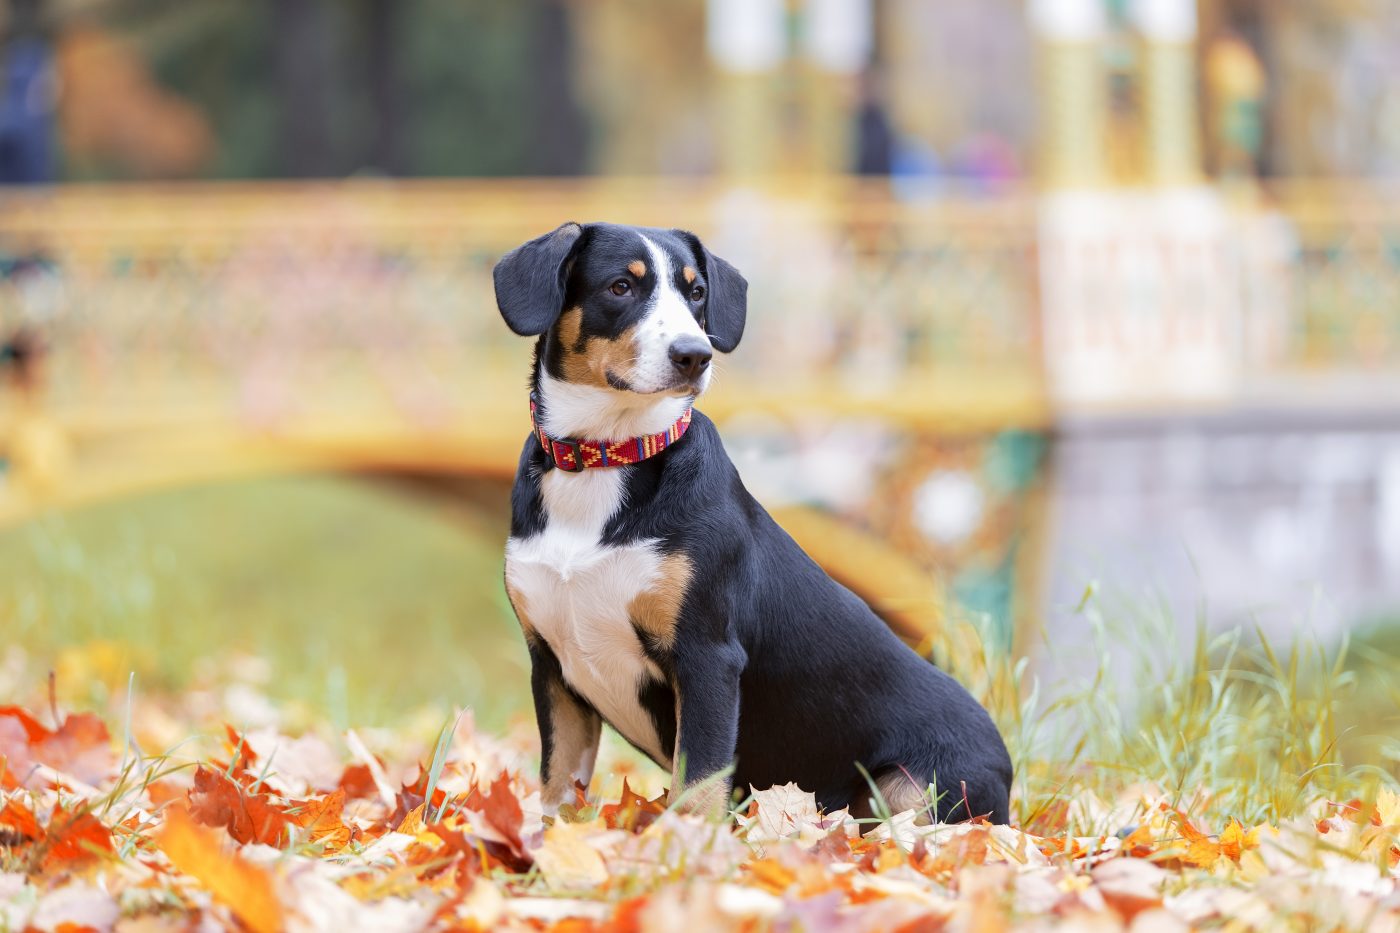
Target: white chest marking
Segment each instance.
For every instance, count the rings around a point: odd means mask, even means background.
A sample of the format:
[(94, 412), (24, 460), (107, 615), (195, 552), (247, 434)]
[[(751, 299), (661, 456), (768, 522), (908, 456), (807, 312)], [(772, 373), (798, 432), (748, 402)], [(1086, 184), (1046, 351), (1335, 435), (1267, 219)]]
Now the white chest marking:
[(664, 763), (669, 763), (669, 749), (663, 749), (649, 714), (637, 698), (646, 679), (664, 679), (660, 670), (646, 656), (629, 618), (628, 606), (637, 595), (657, 583), (662, 558), (653, 539), (617, 547), (601, 545), (604, 526), (623, 504), (622, 473), (602, 468), (572, 475), (553, 469), (541, 479), (542, 500), (548, 519), (544, 532), (522, 539), (511, 538), (506, 549), (506, 580), (525, 605), (520, 609), (559, 659), (566, 681), (631, 741)]

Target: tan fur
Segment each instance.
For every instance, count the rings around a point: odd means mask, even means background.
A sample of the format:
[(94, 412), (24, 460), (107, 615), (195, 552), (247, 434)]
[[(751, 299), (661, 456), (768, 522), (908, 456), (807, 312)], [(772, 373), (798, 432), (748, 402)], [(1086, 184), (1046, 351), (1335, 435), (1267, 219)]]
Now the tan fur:
[(632, 599), (628, 607), (629, 616), (634, 626), (652, 636), (663, 649), (669, 649), (673, 643), (680, 610), (692, 575), (692, 566), (689, 558), (680, 553), (670, 553), (661, 558), (659, 572), (661, 576), (657, 585), (640, 593)]
[(687, 266), (683, 268), (683, 274), (684, 280), (688, 283), (694, 283), (697, 276), (697, 270), (692, 267)]
[(641, 279), (646, 275), (647, 268), (645, 263), (641, 260), (633, 260), (627, 267), (628, 271), (636, 278)]
[[(578, 776), (586, 783), (591, 774), (593, 757), (598, 747), (601, 729), (601, 718), (595, 713), (581, 706), (569, 691), (557, 682), (550, 685), (550, 712), (552, 745), (549, 777), (542, 789), (541, 799), (546, 806), (553, 807), (573, 801), (576, 770), (589, 772)], [(580, 767), (586, 756), (588, 760), (587, 767)]]
[(892, 815), (911, 810), (917, 811), (916, 824), (927, 824), (931, 822), (931, 813), (933, 809), (930, 790), (925, 786), (919, 786), (916, 779), (912, 779), (902, 769), (895, 769), (884, 772), (875, 778), (875, 783), (889, 811)]
[[(553, 808), (573, 800), (575, 772), (586, 772), (579, 775), (586, 782), (591, 773), (592, 763), (600, 739), (601, 719), (596, 713), (580, 705), (573, 695), (558, 682), (550, 686), (551, 698), (550, 708), (552, 753), (549, 779), (542, 789), (542, 803)], [(530, 618), (526, 599), (516, 588), (506, 583), (507, 595), (528, 641), (537, 638), (536, 629)]]
[(509, 601), (519, 622), (527, 637), (532, 637), (535, 630), (529, 619), (524, 596), (513, 586), (507, 581), (505, 587)]
[(626, 381), (631, 381), (631, 372), (637, 353), (634, 328), (627, 330), (614, 340), (590, 338), (580, 346), (582, 307), (575, 307), (564, 311), (556, 325), (558, 338), (563, 348), (562, 367), (564, 378), (572, 383), (608, 388), (607, 372)]

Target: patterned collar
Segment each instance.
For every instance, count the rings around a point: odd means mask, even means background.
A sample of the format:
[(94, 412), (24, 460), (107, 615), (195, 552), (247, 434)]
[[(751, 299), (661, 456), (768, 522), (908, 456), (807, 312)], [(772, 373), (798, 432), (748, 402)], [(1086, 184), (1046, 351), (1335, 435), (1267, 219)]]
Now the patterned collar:
[(550, 438), (539, 422), (537, 397), (533, 392), (530, 397), (531, 420), (535, 434), (552, 465), (566, 472), (581, 472), (585, 469), (619, 466), (634, 464), (660, 453), (679, 440), (691, 424), (693, 409), (688, 406), (678, 420), (664, 431), (620, 440), (583, 440)]

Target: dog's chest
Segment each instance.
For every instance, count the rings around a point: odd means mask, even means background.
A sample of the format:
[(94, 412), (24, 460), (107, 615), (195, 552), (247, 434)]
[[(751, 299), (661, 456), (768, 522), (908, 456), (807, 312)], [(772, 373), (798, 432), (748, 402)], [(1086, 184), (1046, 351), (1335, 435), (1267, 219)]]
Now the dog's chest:
[(506, 556), (506, 578), (524, 625), (532, 627), (557, 656), (567, 683), (632, 742), (663, 762), (670, 760), (670, 749), (662, 749), (649, 713), (640, 700), (640, 691), (648, 681), (664, 679), (661, 671), (646, 655), (632, 623), (630, 606), (657, 583), (664, 563), (654, 541), (646, 540), (610, 547), (600, 543), (604, 526), (622, 504), (622, 476), (611, 469), (572, 474), (553, 471), (542, 478), (542, 492), (548, 520), (543, 532), (508, 542)]

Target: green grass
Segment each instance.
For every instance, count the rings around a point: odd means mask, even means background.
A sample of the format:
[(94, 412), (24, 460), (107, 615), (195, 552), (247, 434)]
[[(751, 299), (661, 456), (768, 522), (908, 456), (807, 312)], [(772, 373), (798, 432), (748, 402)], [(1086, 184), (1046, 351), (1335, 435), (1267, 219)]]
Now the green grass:
[[(527, 659), (500, 582), (505, 525), (505, 488), (463, 487), (435, 497), (419, 487), (345, 478), (293, 477), (180, 490), (75, 512), (0, 536), (0, 628), (36, 665), (34, 680), (52, 666), (64, 687), (100, 704), (122, 697), (129, 670), (147, 687), (180, 690), (220, 680), (207, 672), (207, 661), (247, 656), (266, 659), (269, 697), (306, 705), (308, 721), (327, 716), (334, 726), (395, 723), (428, 706), (439, 723), (450, 707), (471, 706), (487, 728), (530, 715)], [(1382, 784), (1394, 785), (1400, 754), (1400, 637), (1393, 622), (1358, 631), (1353, 643), (1325, 646), (1304, 640), (1278, 646), (1249, 631), (1212, 632), (1194, 619), (1177, 619), (1151, 600), (1107, 600), (1090, 590), (1074, 617), (1058, 623), (1049, 653), (1082, 672), (1070, 681), (1036, 683), (1023, 665), (989, 650), (950, 664), (995, 713), (1018, 763), (1017, 816), (1024, 823), (1077, 797), (1070, 826), (1083, 833), (1112, 832), (1083, 801), (1091, 791), (1107, 805), (1133, 784), (1153, 784), (1186, 813), (1217, 826), (1228, 815), (1250, 823), (1287, 820), (1318, 799), (1367, 798)]]
[(507, 491), (493, 488), (450, 500), (366, 479), (316, 477), (285, 477), (176, 490), (85, 509), (0, 534), (0, 629), (38, 665), (46, 665), (98, 692), (123, 688), (130, 669), (151, 686), (179, 689), (196, 682), (206, 664), (241, 655), (262, 657), (269, 663), (268, 694), (274, 699), (304, 702), (342, 725), (387, 722), (421, 706), (471, 706), (484, 724), (495, 725), (528, 708), (528, 663), (501, 581)]
[(1109, 608), (1091, 590), (1075, 616), (1056, 631), (1061, 641), (1050, 653), (1091, 659), (1081, 676), (1067, 683), (1039, 684), (1010, 659), (982, 658), (974, 665), (992, 673), (983, 693), (1008, 739), (1024, 790), (1015, 801), (1023, 824), (1076, 798), (1068, 825), (1081, 834), (1114, 833), (1125, 827), (1100, 824), (1083, 795), (1088, 790), (1110, 805), (1126, 787), (1153, 785), (1189, 817), (1201, 816), (1217, 826), (1232, 815), (1247, 824), (1293, 819), (1317, 799), (1373, 799), (1379, 786), (1397, 786), (1400, 667), (1393, 654), (1372, 644), (1359, 654), (1350, 644), (1324, 646), (1302, 636), (1286, 646), (1271, 643), (1262, 633), (1238, 629), (1211, 632), (1204, 623), (1174, 619), (1166, 610), (1145, 605)]

